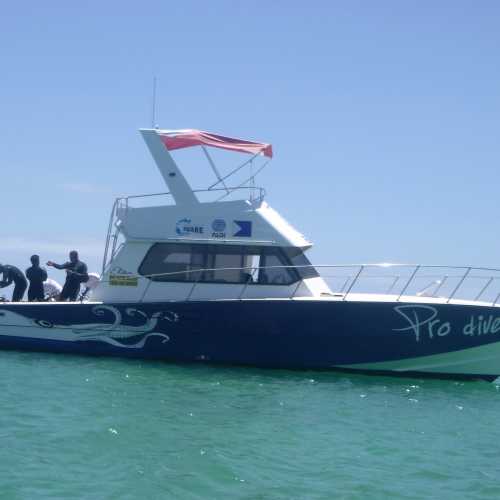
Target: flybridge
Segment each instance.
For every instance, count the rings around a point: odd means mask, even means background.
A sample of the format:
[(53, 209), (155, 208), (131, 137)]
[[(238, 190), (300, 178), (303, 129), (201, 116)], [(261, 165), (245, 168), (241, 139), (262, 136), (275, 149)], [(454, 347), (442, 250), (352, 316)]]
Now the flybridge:
[[(238, 189), (246, 188), (253, 190), (256, 176), (268, 163), (272, 158), (273, 154), (272, 145), (268, 143), (262, 143), (229, 137), (193, 129), (173, 130), (141, 129), (141, 133), (173, 198), (177, 205), (191, 205), (199, 203), (196, 193), (191, 187), (170, 154), (170, 151), (198, 146), (202, 148), (204, 154), (217, 179), (212, 185), (208, 187), (207, 191), (223, 191), (220, 200)], [(222, 176), (207, 148), (216, 148), (234, 152), (250, 154), (250, 158), (227, 174)], [(260, 157), (268, 158), (248, 178), (235, 187), (229, 187), (225, 181), (249, 164), (254, 167), (253, 163)]]
[[(108, 255), (112, 261), (118, 247), (117, 240), (124, 238), (126, 242), (164, 242), (241, 245), (290, 247), (306, 249), (313, 245), (308, 241), (264, 201), (264, 190), (255, 185), (255, 178), (274, 156), (271, 144), (239, 139), (192, 129), (178, 130), (140, 129), (141, 134), (168, 188), (168, 193), (125, 197), (115, 200), (109, 225), (103, 265), (103, 272), (108, 263)], [(214, 182), (205, 189), (193, 189), (172, 156), (171, 151), (199, 146), (215, 176)], [(209, 148), (216, 148), (248, 155), (248, 159), (234, 168), (227, 175), (222, 175), (209, 152)], [(154, 200), (156, 196), (173, 198), (175, 204), (162, 204), (151, 206), (137, 206), (143, 199)], [(229, 185), (227, 181), (248, 166), (249, 176), (235, 186)], [(230, 199), (230, 195), (241, 192), (248, 196)], [(200, 201), (200, 194), (204, 200), (208, 192), (211, 196), (211, 201)]]

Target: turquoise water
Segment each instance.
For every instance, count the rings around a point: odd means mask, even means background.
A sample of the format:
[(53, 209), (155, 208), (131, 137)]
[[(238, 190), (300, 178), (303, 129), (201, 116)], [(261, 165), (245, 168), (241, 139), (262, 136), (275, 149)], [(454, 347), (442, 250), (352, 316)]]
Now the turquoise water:
[(298, 372), (203, 366), (180, 366), (161, 363), (30, 353), (0, 352), (0, 499), (198, 499), (237, 499), (500, 498), (500, 387), (484, 382), (463, 382), (346, 375), (324, 372)]

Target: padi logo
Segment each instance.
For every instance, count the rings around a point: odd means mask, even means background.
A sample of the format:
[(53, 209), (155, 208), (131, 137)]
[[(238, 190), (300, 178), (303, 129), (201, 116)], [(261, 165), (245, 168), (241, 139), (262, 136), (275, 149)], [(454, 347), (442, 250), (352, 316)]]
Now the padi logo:
[(193, 225), (191, 219), (187, 218), (184, 218), (179, 220), (176, 224), (176, 234), (179, 235), (204, 234), (204, 226), (199, 226)]
[(226, 223), (224, 219), (215, 219), (212, 223), (212, 231), (213, 229), (212, 236), (214, 238), (225, 238), (226, 236)]
[(212, 227), (213, 231), (217, 232), (221, 232), (225, 231), (226, 227), (226, 223), (224, 219), (215, 219), (212, 223)]

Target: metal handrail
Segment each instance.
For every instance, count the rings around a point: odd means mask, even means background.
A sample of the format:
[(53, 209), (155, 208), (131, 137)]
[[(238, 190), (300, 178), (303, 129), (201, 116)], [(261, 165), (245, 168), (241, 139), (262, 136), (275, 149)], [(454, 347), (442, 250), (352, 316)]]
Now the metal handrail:
[[(274, 269), (285, 268), (300, 269), (307, 268), (324, 269), (328, 268), (337, 269), (350, 269), (363, 267), (366, 268), (386, 268), (390, 267), (423, 268), (463, 269), (469, 269), (469, 267), (459, 266), (425, 265), (399, 264), (348, 264), (316, 265), (311, 264), (307, 265), (289, 265), (267, 266), (250, 266), (215, 268), (208, 268), (170, 272), (160, 273), (153, 273), (145, 275), (132, 273), (128, 276), (149, 278), (172, 275), (203, 271), (241, 270), (252, 269)], [(500, 268), (470, 267), (471, 270), (480, 271), (490, 271), (500, 273)], [(470, 276), (476, 278), (486, 278), (481, 276)], [(437, 276), (435, 275), (429, 276), (425, 275), (426, 278)], [(368, 277), (374, 277), (379, 278), (379, 276), (365, 276)], [(500, 276), (493, 278), (500, 279)]]
[(438, 293), (440, 290), (444, 285), (448, 279), (449, 277), (448, 275), (444, 275), (443, 279), (442, 279), (438, 285), (438, 286), (435, 290), (433, 296), (435, 297)]
[(361, 265), (360, 268), (351, 284), (345, 293), (343, 300), (346, 300), (347, 297), (350, 292), (356, 283), (365, 267), (364, 265)]
[(476, 297), (475, 298), (474, 300), (476, 301), (480, 300), (479, 299), (483, 294), (495, 278), (494, 277), (490, 277), (487, 282)]
[(119, 202), (120, 198), (116, 198), (114, 202), (110, 216), (107, 233), (103, 258), (102, 270), (102, 274), (104, 274), (107, 263), (108, 254), (113, 225), (114, 219), (115, 221), (117, 207)]
[[(227, 188), (218, 188), (196, 189), (191, 192), (196, 193), (204, 193), (227, 192), (227, 190), (234, 191), (251, 190), (253, 191), (258, 190), (260, 194), (259, 199), (264, 199), (266, 194), (265, 188), (258, 186), (227, 186)], [(158, 192), (156, 193), (150, 193), (134, 195), (123, 196), (115, 199), (115, 203), (120, 200), (130, 200), (134, 199), (154, 197), (165, 196), (172, 196), (172, 192)]]
[(464, 274), (450, 296), (448, 298), (447, 303), (449, 303), (451, 299), (455, 296), (456, 293), (463, 283), (467, 277), (470, 272), (472, 268), (470, 267), (469, 267)]
[[(500, 269), (492, 268), (478, 268), (459, 266), (418, 265), (400, 264), (352, 264), (350, 265), (290, 265), (268, 266), (250, 266), (185, 270), (165, 273), (154, 273), (146, 275), (134, 274), (128, 274), (127, 277), (147, 280), (147, 284), (142, 294), (141, 300), (143, 302), (152, 283), (162, 277), (186, 276), (186, 274), (198, 273), (196, 281), (186, 281), (192, 284), (188, 296), (189, 301), (198, 285), (206, 284), (215, 284), (220, 282), (201, 281), (204, 272), (239, 271), (249, 272), (254, 277), (256, 272), (260, 270), (279, 269), (302, 269), (313, 268), (319, 271), (330, 269), (357, 270), (353, 273), (354, 278), (347, 276), (326, 276), (319, 274), (323, 279), (346, 278), (340, 292), (343, 300), (347, 300), (355, 286), (363, 279), (391, 279), (392, 283), (388, 290), (379, 293), (388, 296), (402, 276), (393, 274), (377, 276), (366, 272), (371, 269), (394, 268), (398, 269), (409, 268), (409, 277), (400, 291), (396, 292), (395, 300), (400, 301), (405, 298), (417, 296), (416, 293), (406, 293), (415, 281), (420, 270), (441, 268), (447, 271), (434, 292), (429, 298), (436, 298), (438, 291), (442, 290), (445, 282), (452, 277), (461, 278), (450, 294), (438, 298), (450, 303), (461, 288), (465, 286), (466, 280), (487, 280), (486, 284), (481, 288), (480, 292), (468, 300), (477, 302), (487, 289), (500, 280)], [(226, 284), (243, 286), (237, 298), (242, 299), (250, 285), (263, 285), (263, 283), (248, 281), (238, 283), (228, 283)], [(288, 285), (291, 289), (288, 298), (295, 298), (304, 278)], [(498, 273), (498, 276), (481, 276), (473, 273), (478, 271)], [(437, 278), (437, 273), (432, 275), (420, 273), (417, 278), (422, 279)], [(496, 305), (500, 298), (500, 292), (491, 304)], [(450, 272), (450, 270), (466, 270), (461, 274)], [(277, 284), (267, 283), (265, 285), (272, 286)], [(495, 293), (498, 291), (493, 289), (490, 293)], [(103, 283), (110, 282), (106, 279)], [(345, 292), (346, 285), (349, 284)]]
[[(142, 274), (132, 273), (125, 275), (130, 277), (147, 278), (152, 278), (180, 274), (208, 271), (250, 270), (267, 269), (301, 269), (305, 268), (324, 269), (333, 268), (331, 269), (367, 268), (389, 267), (385, 265), (373, 264), (331, 265), (311, 265), (286, 265), (264, 266), (221, 267), (211, 268), (206, 268), (160, 273)], [(429, 267), (455, 269), (464, 269), (464, 267), (444, 266), (434, 266), (420, 265), (416, 266), (395, 264), (394, 266), (402, 267), (425, 268)], [(400, 275), (395, 276), (391, 275), (368, 275), (364, 274), (362, 278), (386, 279), (390, 278), (395, 279), (401, 279)], [(500, 279), (500, 277), (478, 276), (471, 275), (470, 278), (479, 279), (488, 279), (495, 280)], [(470, 268), (473, 270), (495, 271), (500, 273), (500, 268)], [(442, 275), (435, 274), (427, 275), (420, 275), (421, 278), (432, 279), (440, 277)], [(323, 275), (322, 277), (331, 278), (343, 277), (350, 281), (351, 277), (336, 275), (327, 276)], [(443, 278), (463, 278), (462, 274), (458, 275), (444, 275)]]
[(403, 288), (397, 299), (398, 301), (400, 300), (404, 293), (408, 288), (411, 282), (415, 277), (417, 273), (421, 266), (419, 265), (417, 265), (414, 270), (411, 276)]

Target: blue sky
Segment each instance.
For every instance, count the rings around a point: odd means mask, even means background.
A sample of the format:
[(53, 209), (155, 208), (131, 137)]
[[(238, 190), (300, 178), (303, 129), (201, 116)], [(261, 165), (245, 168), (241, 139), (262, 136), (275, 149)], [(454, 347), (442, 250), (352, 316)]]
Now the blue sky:
[[(389, 1), (367, 2), (230, 1), (112, 2), (3, 2), (0, 20), (0, 119), (1, 223), (0, 261), (26, 268), (30, 253), (39, 252), (43, 259), (64, 260), (68, 249), (77, 248), (91, 269), (98, 271), (111, 203), (117, 195), (163, 191), (162, 181), (136, 129), (150, 125), (152, 76), (158, 76), (159, 126), (165, 128), (195, 128), (273, 143), (276, 158), (259, 179), (268, 190), (268, 202), (316, 244), (310, 254), (316, 264), (386, 261), (500, 266), (500, 233), (498, 229), (500, 130), (500, 3), (492, 1)], [(203, 183), (206, 168), (202, 157), (188, 156), (191, 179)]]

